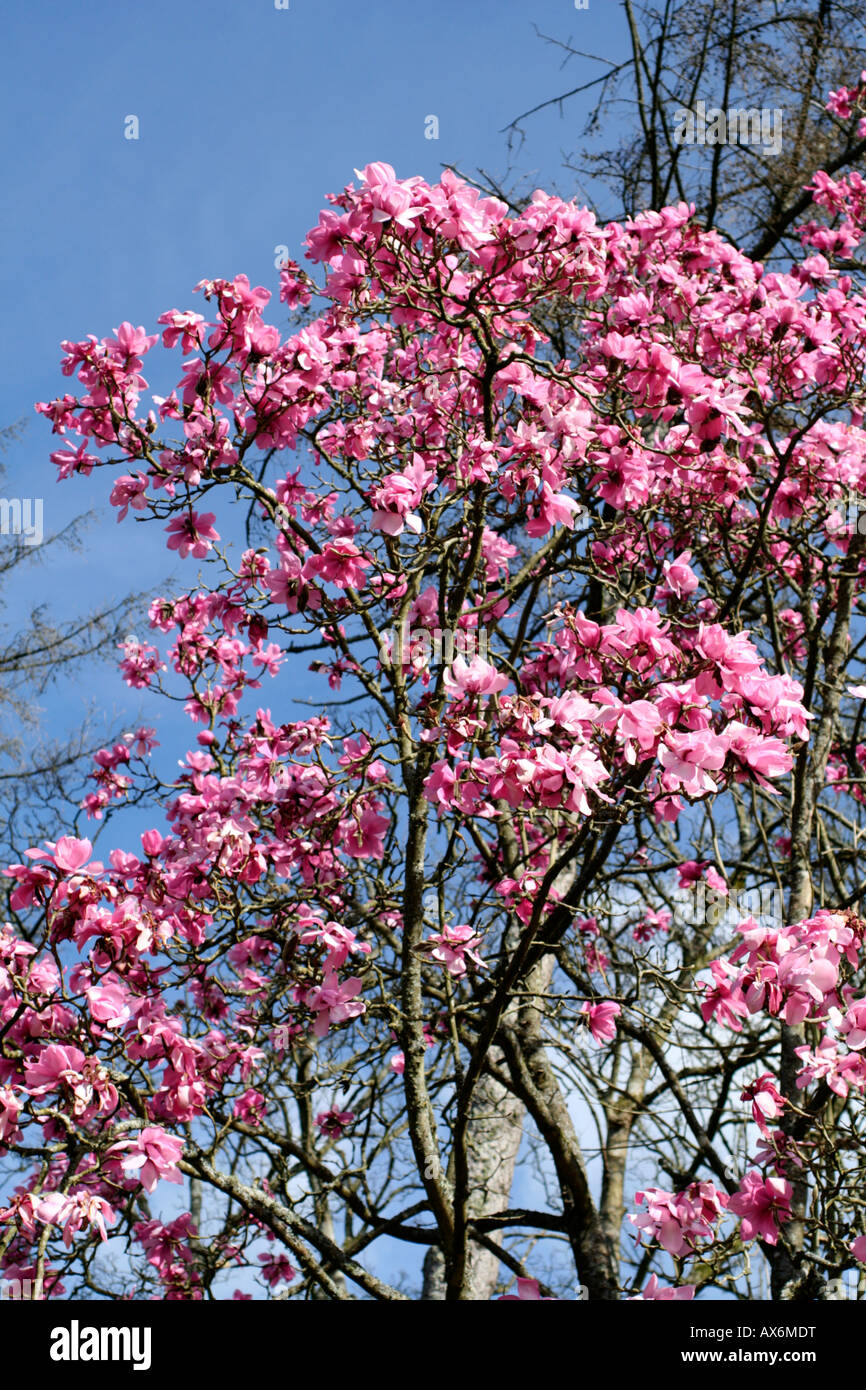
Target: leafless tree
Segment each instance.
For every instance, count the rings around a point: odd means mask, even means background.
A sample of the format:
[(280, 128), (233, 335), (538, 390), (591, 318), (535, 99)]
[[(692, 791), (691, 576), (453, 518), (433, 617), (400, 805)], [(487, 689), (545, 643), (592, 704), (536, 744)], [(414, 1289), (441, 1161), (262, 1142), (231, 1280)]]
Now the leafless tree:
[[(92, 515), (80, 515), (58, 532), (40, 538), (40, 544), (30, 544), (27, 537), (9, 528), (0, 538), (0, 588), (5, 596), (0, 631), (0, 846), (7, 857), (53, 833), (74, 814), (88, 758), (112, 734), (99, 708), (93, 709), (71, 729), (47, 730), (37, 702), (52, 688), (84, 672), (93, 674), (101, 661), (116, 657), (117, 642), (126, 634), (141, 602), (133, 593), (72, 619), (55, 619), (46, 604), (27, 605), (28, 575), (34, 565), (50, 565), (51, 557), (63, 549), (79, 550)], [(27, 423), (26, 419), (0, 429), (0, 455), (21, 440)], [(0, 467), (0, 488), (7, 474)]]

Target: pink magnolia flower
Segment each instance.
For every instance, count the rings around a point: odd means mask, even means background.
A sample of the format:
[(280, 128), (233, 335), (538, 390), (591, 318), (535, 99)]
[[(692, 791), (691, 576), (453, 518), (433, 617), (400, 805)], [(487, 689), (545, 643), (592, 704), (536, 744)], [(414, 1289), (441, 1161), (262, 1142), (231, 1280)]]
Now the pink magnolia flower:
[(163, 346), (168, 349), (173, 348), (178, 339), (182, 338), (181, 349), (184, 354), (197, 350), (203, 341), (205, 322), (203, 316), (191, 311), (172, 310), (159, 315), (157, 323), (169, 325), (163, 331)]
[(266, 1097), (253, 1088), (248, 1088), (234, 1103), (233, 1112), (234, 1116), (244, 1122), (253, 1126), (258, 1125), (267, 1106)]
[(283, 1254), (261, 1253), (258, 1258), (262, 1265), (261, 1274), (271, 1289), (292, 1281), (295, 1276), (295, 1271), (287, 1256)]
[(324, 1037), (331, 1026), (362, 1015), (366, 1009), (365, 1003), (357, 999), (363, 987), (362, 981), (357, 977), (351, 977), (341, 983), (335, 973), (326, 972), (322, 985), (304, 992), (302, 1002), (316, 1014), (313, 1032), (317, 1038)]
[(782, 1115), (786, 1102), (775, 1084), (775, 1079), (771, 1073), (764, 1073), (754, 1082), (743, 1089), (740, 1099), (751, 1101), (753, 1118), (765, 1136), (769, 1133), (766, 1120), (775, 1119)]
[(849, 1049), (856, 1051), (866, 1048), (866, 998), (850, 1003), (844, 1014), (838, 1009), (832, 1007), (828, 1012), (828, 1016), (837, 1033)]
[(83, 1189), (73, 1193), (51, 1192), (34, 1200), (33, 1209), (38, 1219), (47, 1224), (63, 1225), (63, 1240), (68, 1249), (71, 1245), (74, 1234), (84, 1226), (94, 1226), (99, 1233), (102, 1241), (108, 1240), (107, 1227), (115, 1224), (116, 1213), (107, 1200)]
[(667, 1286), (660, 1285), (656, 1275), (652, 1275), (640, 1294), (633, 1296), (632, 1301), (689, 1301), (695, 1297), (696, 1289), (695, 1285)]
[(806, 949), (793, 951), (781, 956), (778, 967), (778, 981), (783, 990), (788, 992), (782, 1012), (787, 1023), (796, 1024), (803, 1021), (815, 1006), (823, 1008), (827, 994), (833, 997), (838, 978), (838, 967), (830, 960), (822, 956), (816, 956)]
[(482, 938), (474, 933), (472, 928), (466, 924), (454, 925), (445, 925), (441, 933), (433, 933), (420, 949), (424, 950), (436, 964), (442, 965), (454, 978), (462, 978), (467, 971), (466, 956), (479, 968), (487, 968), (475, 949), (482, 943)]
[(650, 940), (658, 933), (666, 933), (672, 920), (672, 913), (666, 909), (656, 909), (648, 908), (642, 915), (641, 919), (632, 932), (633, 938), (637, 941), (642, 943)]
[(355, 1117), (354, 1112), (342, 1112), (333, 1107), (331, 1110), (317, 1114), (316, 1123), (327, 1138), (334, 1139), (339, 1139), (345, 1129), (351, 1124)]
[(160, 663), (158, 649), (147, 643), (139, 642), (134, 636), (117, 645), (124, 654), (124, 659), (120, 664), (120, 669), (127, 684), (132, 688), (145, 688), (149, 686), (154, 676), (166, 669), (164, 663)]
[(756, 1147), (756, 1155), (749, 1161), (765, 1167), (773, 1166), (779, 1175), (785, 1176), (789, 1164), (802, 1169), (805, 1159), (805, 1149), (812, 1146), (809, 1141), (796, 1142), (781, 1130), (777, 1129), (761, 1136)]
[(498, 693), (508, 685), (508, 677), (497, 673), (495, 668), (476, 654), (468, 663), (462, 656), (458, 656), (450, 668), (445, 669), (443, 680), (446, 691), (453, 698), (459, 698), (465, 695), (484, 695)]
[(69, 836), (62, 836), (53, 848), (53, 858), (57, 867), (66, 873), (73, 873), (80, 869), (89, 859), (92, 852), (92, 845), (89, 839), (79, 839)]
[(728, 887), (726, 882), (717, 871), (714, 866), (710, 866), (707, 870), (705, 877), (706, 884), (713, 890), (724, 895), (728, 895)]
[(320, 555), (313, 556), (303, 567), (304, 576), (317, 575), (324, 580), (344, 589), (361, 587), (364, 583), (366, 570), (370, 568), (370, 562), (353, 542), (347, 539), (326, 543)]
[(142, 473), (133, 476), (124, 475), (116, 480), (109, 498), (110, 504), (119, 508), (117, 519), (118, 523), (124, 520), (130, 507), (138, 511), (147, 510), (147, 479)]
[(517, 1277), (517, 1294), (502, 1295), (497, 1301), (558, 1301), (553, 1298), (541, 1295), (538, 1281), (534, 1279)]
[(315, 610), (322, 606), (322, 594), (318, 587), (307, 583), (304, 572), (304, 568), (297, 556), (289, 553), (281, 555), (281, 567), (264, 575), (264, 583), (271, 593), (275, 602), (282, 603), (291, 614), (308, 609)]
[(66, 479), (74, 473), (79, 473), (85, 476), (90, 476), (94, 466), (98, 463), (98, 459), (86, 451), (87, 442), (85, 438), (76, 450), (65, 449), (52, 452), (49, 456), (51, 462), (58, 466), (58, 481)]
[(845, 1052), (837, 1042), (825, 1034), (813, 1052), (807, 1045), (794, 1049), (800, 1061), (801, 1069), (797, 1077), (797, 1086), (801, 1089), (818, 1080), (823, 1080), (833, 1092), (843, 1098), (847, 1097), (852, 1086), (861, 1092), (866, 1090), (866, 1057), (859, 1051)]
[(760, 1238), (773, 1246), (777, 1243), (780, 1226), (790, 1218), (790, 1202), (793, 1189), (791, 1183), (782, 1177), (774, 1176), (764, 1179), (758, 1171), (753, 1169), (746, 1174), (741, 1181), (739, 1189), (729, 1200), (729, 1211), (741, 1217), (741, 1231), (744, 1240)]
[(9, 1086), (0, 1086), (0, 1143), (14, 1143), (19, 1133), (17, 1126), (17, 1121), (23, 1102)]
[(74, 1087), (80, 1081), (86, 1058), (84, 1053), (75, 1047), (50, 1044), (42, 1049), (35, 1060), (25, 1062), (25, 1085), (32, 1096), (41, 1096), (57, 1089), (65, 1082)]
[(686, 1190), (678, 1193), (670, 1193), (653, 1187), (634, 1194), (637, 1205), (646, 1204), (647, 1212), (630, 1214), (629, 1219), (632, 1224), (658, 1242), (672, 1255), (681, 1256), (694, 1252), (697, 1240), (712, 1238), (717, 1224), (728, 1204), (727, 1194), (716, 1189), (711, 1181), (692, 1183)]
[(200, 513), (190, 510), (189, 512), (173, 518), (165, 529), (169, 534), (168, 549), (177, 550), (181, 559), (185, 558), (191, 553), (195, 558), (204, 559), (213, 543), (220, 539), (219, 533), (214, 529), (215, 513)]
[(158, 340), (158, 335), (148, 336), (143, 327), (135, 328), (131, 323), (124, 321), (115, 331), (115, 337), (106, 337), (103, 341), (104, 345), (109, 348), (118, 356), (132, 358), (138, 358), (146, 353)]
[(853, 113), (853, 104), (856, 94), (851, 92), (847, 87), (842, 86), (837, 90), (830, 90), (825, 109), (842, 120), (846, 121), (850, 119)]
[(663, 717), (655, 704), (646, 700), (635, 700), (628, 704), (615, 703), (593, 713), (595, 722), (605, 728), (615, 727), (618, 734), (625, 742), (626, 762), (634, 765), (638, 759), (632, 741), (637, 743), (642, 755), (649, 753), (655, 748), (656, 742), (664, 723)]
[(685, 550), (672, 561), (665, 561), (663, 567), (667, 588), (678, 598), (683, 598), (694, 592), (700, 582), (690, 567), (691, 551)]
[(104, 977), (99, 985), (90, 987), (85, 991), (92, 1018), (110, 1029), (117, 1029), (126, 1024), (134, 1014), (136, 1004), (123, 982), (117, 978)]
[(682, 790), (688, 795), (697, 798), (718, 790), (718, 785), (710, 775), (710, 771), (718, 771), (723, 768), (728, 750), (728, 740), (717, 736), (708, 730), (700, 730), (690, 733), (668, 732), (658, 750), (658, 758), (667, 773), (668, 789), (674, 791)]
[(435, 476), (434, 470), (427, 467), (420, 455), (414, 454), (412, 463), (400, 473), (388, 474), (372, 492), (371, 498), (374, 508), (370, 523), (371, 529), (380, 530), (391, 536), (400, 535), (406, 526), (417, 535), (422, 531), (422, 520), (411, 510), (421, 502), (428, 484)]
[(855, 1239), (849, 1247), (856, 1260), (860, 1262), (866, 1263), (866, 1235), (861, 1235)]
[(678, 885), (680, 889), (688, 887), (701, 881), (709, 861), (693, 861), (689, 860), (677, 866), (678, 880)]
[(124, 1172), (130, 1175), (137, 1174), (143, 1186), (148, 1193), (154, 1192), (159, 1179), (178, 1184), (183, 1183), (183, 1177), (176, 1165), (183, 1154), (183, 1141), (164, 1130), (154, 1127), (145, 1127), (135, 1139), (119, 1141), (108, 1151), (109, 1157), (126, 1150), (120, 1161)]
[(388, 818), (380, 815), (370, 806), (363, 810), (358, 818), (354, 818), (341, 825), (341, 840), (347, 854), (355, 858), (368, 858), (381, 859), (384, 854), (384, 837), (391, 824)]
[(772, 792), (776, 791), (766, 779), (775, 778), (788, 772), (793, 765), (793, 757), (781, 739), (762, 735), (735, 720), (726, 727), (725, 735), (729, 742), (730, 752), (754, 773), (758, 782), (764, 789)]
[(585, 1001), (580, 1012), (588, 1015), (589, 1028), (595, 1041), (601, 1043), (614, 1040), (616, 1034), (616, 1027), (615, 1020), (621, 1013), (621, 1006), (611, 1001), (604, 1001), (594, 1004), (589, 1001)]
[(140, 727), (133, 733), (129, 732), (123, 735), (124, 741), (131, 746), (131, 752), (140, 757), (145, 757), (155, 746), (159, 746), (159, 742), (155, 737), (156, 729), (148, 727)]
[(112, 1111), (117, 1107), (118, 1095), (106, 1069), (94, 1057), (86, 1058), (77, 1048), (55, 1045), (49, 1045), (43, 1049), (36, 1060), (25, 1062), (25, 1081), (32, 1095), (40, 1096), (56, 1090), (61, 1092), (65, 1099), (72, 1099), (72, 1115), (83, 1122), (103, 1111)]
[(539, 503), (537, 507), (530, 507), (526, 527), (527, 535), (540, 538), (557, 525), (562, 525), (571, 531), (574, 527), (574, 515), (580, 511), (580, 504), (563, 492), (554, 490), (547, 481), (542, 481)]

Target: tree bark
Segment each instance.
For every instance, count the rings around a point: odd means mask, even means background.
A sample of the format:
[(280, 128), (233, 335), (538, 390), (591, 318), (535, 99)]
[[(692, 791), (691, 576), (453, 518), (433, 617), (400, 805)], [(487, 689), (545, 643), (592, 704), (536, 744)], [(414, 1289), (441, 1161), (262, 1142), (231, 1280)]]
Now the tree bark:
[[(473, 1217), (488, 1215), (508, 1208), (518, 1153), (523, 1132), (525, 1110), (523, 1102), (492, 1076), (485, 1074), (480, 1080), (474, 1093), (468, 1143), (468, 1157), (470, 1177), (469, 1210)], [(468, 1279), (469, 1296), (472, 1301), (490, 1301), (499, 1277), (499, 1259), (494, 1252), (474, 1242), (470, 1247)], [(446, 1295), (445, 1261), (440, 1247), (432, 1246), (425, 1259), (422, 1301), (444, 1300)], [(505, 1070), (504, 1056), (499, 1048), (491, 1049), (491, 1062), (497, 1070)]]

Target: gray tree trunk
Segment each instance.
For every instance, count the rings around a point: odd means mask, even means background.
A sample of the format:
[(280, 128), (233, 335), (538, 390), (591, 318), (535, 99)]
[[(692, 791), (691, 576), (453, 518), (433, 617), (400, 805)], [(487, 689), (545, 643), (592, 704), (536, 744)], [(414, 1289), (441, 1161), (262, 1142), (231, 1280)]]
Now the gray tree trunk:
[[(468, 1142), (470, 1182), (469, 1210), (474, 1218), (508, 1209), (518, 1152), (523, 1131), (524, 1109), (522, 1102), (491, 1076), (483, 1075), (474, 1092)], [(495, 1253), (473, 1242), (469, 1259), (471, 1299), (489, 1302), (498, 1281), (500, 1261)], [(445, 1300), (445, 1259), (439, 1247), (431, 1247), (424, 1261), (422, 1300)], [(502, 1053), (497, 1049), (491, 1049), (491, 1061), (497, 1070), (507, 1071)]]

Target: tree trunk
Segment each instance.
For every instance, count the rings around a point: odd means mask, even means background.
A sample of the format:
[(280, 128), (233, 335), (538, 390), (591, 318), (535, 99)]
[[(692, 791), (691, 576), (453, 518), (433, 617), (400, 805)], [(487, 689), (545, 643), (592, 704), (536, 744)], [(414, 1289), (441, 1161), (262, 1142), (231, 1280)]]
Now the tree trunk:
[[(521, 1101), (493, 1077), (485, 1074), (479, 1081), (474, 1094), (468, 1140), (468, 1155), (470, 1179), (469, 1211), (474, 1218), (508, 1209), (517, 1156), (523, 1131), (525, 1109)], [(469, 1296), (474, 1301), (490, 1301), (499, 1276), (499, 1259), (493, 1252), (473, 1241), (469, 1256)], [(423, 1300), (444, 1300), (446, 1286), (444, 1258), (440, 1249), (433, 1245), (424, 1260)], [(497, 1070), (505, 1070), (504, 1057), (498, 1048), (491, 1050), (491, 1061)]]

